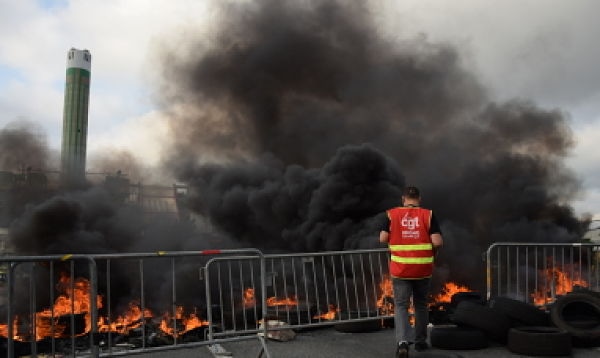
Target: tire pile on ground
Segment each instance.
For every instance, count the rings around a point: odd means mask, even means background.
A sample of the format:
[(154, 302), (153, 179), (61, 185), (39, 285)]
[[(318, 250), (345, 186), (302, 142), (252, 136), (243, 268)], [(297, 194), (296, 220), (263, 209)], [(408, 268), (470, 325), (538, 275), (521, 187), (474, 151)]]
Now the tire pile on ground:
[(491, 343), (506, 345), (511, 352), (531, 356), (569, 356), (573, 347), (593, 347), (600, 346), (600, 292), (582, 290), (558, 297), (554, 303), (545, 310), (524, 302), (507, 297), (495, 297), (487, 301), (471, 294), (468, 298), (458, 301), (449, 318), (452, 325), (434, 326), (430, 332), (431, 346), (442, 349), (467, 350), (487, 348)]

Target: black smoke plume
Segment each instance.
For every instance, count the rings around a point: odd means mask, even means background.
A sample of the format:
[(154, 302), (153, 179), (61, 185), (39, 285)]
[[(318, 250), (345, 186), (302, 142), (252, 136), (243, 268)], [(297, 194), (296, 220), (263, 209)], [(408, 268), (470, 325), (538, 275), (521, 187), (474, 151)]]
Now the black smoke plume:
[(20, 216), (28, 205), (34, 205), (47, 199), (50, 191), (47, 187), (48, 176), (45, 174), (57, 157), (53, 151), (48, 148), (45, 137), (35, 123), (22, 119), (10, 123), (0, 130), (0, 226), (8, 227), (14, 219)]
[(431, 42), (424, 36), (386, 38), (377, 26), (377, 17), (366, 2), (265, 0), (238, 3), (220, 2), (220, 13), (213, 18), (210, 40), (195, 38), (163, 46), (163, 84), (160, 89), (161, 102), (171, 120), (174, 138), (166, 163), (180, 180), (190, 183), (195, 193), (191, 198), (190, 207), (235, 240), (258, 247), (294, 250), (333, 250), (376, 246), (378, 213), (399, 203), (399, 189), (407, 182), (421, 187), (425, 206), (433, 208), (442, 223), (446, 245), (442, 258), (448, 266), (459, 263), (451, 274), (454, 279), (468, 279), (483, 250), (496, 241), (570, 242), (578, 238), (582, 228), (568, 202), (578, 191), (579, 181), (562, 163), (574, 143), (565, 113), (557, 109), (544, 109), (523, 98), (500, 103), (491, 99), (473, 72), (464, 65), (459, 50), (448, 44)]
[[(441, 261), (452, 280), (477, 281), (471, 274), (479, 271), (481, 253), (494, 241), (570, 242), (578, 239), (582, 228), (568, 202), (579, 190), (579, 181), (562, 162), (574, 143), (565, 112), (543, 108), (523, 98), (500, 103), (491, 98), (474, 73), (464, 65), (460, 50), (449, 44), (429, 41), (426, 36), (384, 35), (368, 2), (311, 0), (303, 1), (258, 0), (241, 2), (217, 2), (211, 29), (195, 38), (193, 32), (160, 48), (162, 80), (158, 87), (159, 103), (170, 120), (173, 145), (165, 155), (166, 168), (191, 188), (187, 205), (196, 215), (196, 225), (177, 221), (147, 222), (136, 208), (117, 206), (103, 188), (96, 187), (74, 192), (58, 192), (21, 206), (10, 223), (13, 242), (21, 253), (100, 253), (254, 246), (267, 251), (314, 251), (377, 247), (378, 222), (384, 210), (399, 203), (400, 189), (408, 183), (421, 187), (425, 206), (433, 209), (441, 222), (445, 241)], [(2, 148), (16, 148), (8, 137), (0, 137)]]
[(335, 250), (374, 246), (361, 241), (366, 237), (371, 237), (379, 230), (377, 216), (387, 208), (396, 205), (404, 180), (396, 163), (368, 145), (341, 147), (334, 157), (321, 168), (308, 170), (298, 165), (286, 165), (271, 155), (266, 155), (250, 162), (232, 164), (214, 164), (197, 167), (189, 166), (186, 174), (190, 179), (190, 183), (198, 192), (189, 196), (191, 209), (210, 218), (212, 223), (227, 232), (245, 246), (284, 250), (305, 251)]
[(39, 171), (49, 169), (48, 166), (52, 159), (52, 154), (47, 145), (45, 136), (41, 134), (41, 132), (36, 124), (26, 120), (19, 120), (10, 123), (0, 130), (0, 170), (11, 172), (24, 172), (28, 170), (35, 170)]

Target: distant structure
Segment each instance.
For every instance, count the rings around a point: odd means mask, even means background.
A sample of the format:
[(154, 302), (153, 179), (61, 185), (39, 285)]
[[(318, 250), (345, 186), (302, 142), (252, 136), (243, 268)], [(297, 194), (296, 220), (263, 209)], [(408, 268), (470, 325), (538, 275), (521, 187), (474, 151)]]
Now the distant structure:
[(85, 183), (86, 157), (89, 100), (91, 69), (91, 55), (89, 51), (72, 48), (68, 52), (67, 59), (66, 80), (64, 100), (61, 158), (61, 179), (64, 186), (79, 186)]

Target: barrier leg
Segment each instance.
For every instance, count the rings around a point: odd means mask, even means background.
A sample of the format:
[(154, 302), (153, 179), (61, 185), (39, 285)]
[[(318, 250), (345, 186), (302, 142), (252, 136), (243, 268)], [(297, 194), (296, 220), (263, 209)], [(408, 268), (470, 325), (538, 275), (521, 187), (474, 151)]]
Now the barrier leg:
[(263, 352), (266, 358), (270, 358), (270, 354), (267, 347), (266, 342), (264, 337), (260, 335), (257, 335), (258, 338), (261, 344), (261, 348), (262, 347), (259, 353), (258, 358), (263, 357)]

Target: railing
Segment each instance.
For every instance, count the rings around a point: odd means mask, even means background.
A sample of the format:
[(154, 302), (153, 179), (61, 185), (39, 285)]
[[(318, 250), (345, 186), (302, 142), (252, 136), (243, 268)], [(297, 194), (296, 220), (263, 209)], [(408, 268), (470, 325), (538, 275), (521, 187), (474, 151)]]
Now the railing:
[(493, 296), (507, 296), (540, 306), (546, 305), (555, 301), (557, 297), (576, 289), (583, 288), (598, 291), (600, 287), (600, 245), (585, 243), (495, 243), (490, 246), (486, 253), (487, 268), (486, 272), (487, 296), (488, 300)]
[[(201, 275), (210, 257), (222, 255), (253, 255), (259, 265), (257, 285), (258, 290), (262, 290), (265, 275), (263, 254), (257, 249), (241, 249), (237, 250), (208, 250), (197, 252), (168, 252), (79, 256), (74, 255), (38, 257), (4, 257), (0, 262), (10, 267), (5, 285), (4, 305), (7, 312), (5, 330), (8, 357), (30, 355), (35, 357), (38, 353), (96, 357), (126, 355), (204, 345), (214, 347), (220, 342), (231, 340), (206, 338), (205, 330), (214, 323), (204, 319), (209, 311)], [(259, 355), (269, 356), (263, 336), (243, 335), (235, 339), (258, 339), (261, 344)], [(50, 333), (38, 334), (41, 316), (49, 322)], [(186, 340), (189, 322), (195, 323), (193, 339)], [(79, 259), (88, 261), (89, 268), (86, 272), (74, 262)], [(58, 311), (58, 302), (67, 304), (63, 311)], [(134, 342), (122, 340), (124, 336), (132, 337)], [(20, 266), (26, 268), (25, 272), (17, 271)], [(28, 299), (30, 303), (23, 307), (23, 301)], [(60, 267), (54, 262), (63, 263)], [(193, 310), (185, 313), (186, 308)]]
[[(348, 321), (361, 321), (388, 318), (393, 312), (387, 312), (383, 306), (385, 286), (391, 290), (391, 283), (388, 272), (389, 252), (386, 248), (385, 249), (365, 250), (277, 255), (266, 255), (267, 276), (267, 287), (274, 300), (269, 308), (269, 315), (286, 323), (280, 328), (291, 327), (300, 328), (327, 325)], [(273, 303), (293, 296), (297, 300), (297, 305), (278, 305)]]
[[(4, 336), (7, 356), (26, 355), (35, 356), (40, 353), (100, 356), (126, 355), (196, 346), (214, 347), (220, 343), (258, 338), (262, 355), (270, 356), (264, 338), (270, 331), (340, 324), (346, 322), (388, 319), (394, 310), (389, 305), (391, 298), (388, 272), (389, 256), (387, 249), (333, 252), (266, 255), (255, 249), (236, 250), (211, 250), (196, 252), (168, 252), (124, 254), (5, 257), (0, 259), (0, 264), (6, 268), (5, 282), (0, 283), (1, 315), (4, 325), (0, 326), (0, 334)], [(486, 250), (486, 271), (487, 297), (508, 296), (541, 306), (551, 303), (558, 297), (578, 288), (600, 291), (600, 244), (495, 243)], [(139, 315), (124, 323), (123, 307), (132, 309)], [(202, 324), (191, 330), (184, 322), (187, 316)], [(264, 323), (273, 320), (282, 324), (272, 327)], [(61, 299), (67, 308), (58, 308), (55, 303)]]
[[(46, 348), (54, 353), (57, 349), (57, 335), (67, 335), (68, 339), (60, 342), (74, 354), (81, 331), (89, 330), (87, 338), (91, 355), (98, 356), (98, 346), (94, 339), (97, 333), (97, 326), (88, 322), (97, 322), (97, 301), (92, 298), (96, 296), (97, 281), (95, 261), (91, 257), (83, 255), (65, 255), (61, 256), (39, 256), (5, 257), (0, 258), (0, 264), (7, 270), (5, 280), (2, 284), (2, 308), (7, 324), (0, 326), (6, 338), (6, 356), (15, 357), (15, 345), (19, 345), (17, 351), (23, 350), (34, 357), (38, 354), (38, 341), (48, 336), (44, 341)], [(66, 312), (55, 306), (55, 291), (63, 292), (62, 298), (73, 297), (83, 292), (88, 293), (87, 297), (82, 297), (76, 304), (75, 300), (62, 299)], [(88, 279), (82, 288), (82, 282), (76, 279), (86, 270)]]
[[(259, 292), (256, 288), (261, 279), (257, 274), (257, 262), (255, 258), (247, 257), (216, 257), (207, 264), (206, 277), (207, 292), (211, 291), (209, 305), (217, 308), (209, 310), (209, 320), (214, 323), (209, 328), (211, 337), (232, 336), (258, 332), (264, 317), (279, 324), (268, 329), (275, 330), (292, 329), (330, 325), (348, 321), (362, 321), (389, 318), (392, 313), (380, 308), (383, 293), (381, 285), (386, 284), (388, 268), (389, 254), (387, 250), (372, 250), (272, 255), (265, 255), (266, 274), (264, 291)], [(209, 288), (210, 282), (217, 282), (216, 286)], [(388, 285), (391, 291), (391, 280)], [(218, 332), (212, 330), (219, 327)]]
[[(0, 296), (4, 301), (5, 333), (8, 357), (44, 354), (78, 356), (118, 356), (203, 346), (219, 350), (221, 343), (257, 339), (260, 344), (258, 355), (270, 357), (264, 337), (278, 330), (331, 325), (347, 322), (388, 319), (394, 311), (386, 309), (391, 301), (391, 284), (388, 273), (389, 254), (388, 249), (272, 255), (264, 255), (257, 249), (235, 250), (210, 250), (195, 252), (170, 252), (115, 254), (83, 256), (3, 257), (0, 262), (11, 268)], [(41, 335), (36, 332), (42, 310), (50, 326), (50, 334)], [(56, 307), (58, 301), (68, 302), (67, 309), (59, 312)], [(268, 323), (274, 320), (282, 324), (272, 327)]]
[[(172, 340), (150, 341), (156, 337), (156, 322), (151, 326), (155, 331), (147, 333), (147, 320), (142, 320), (140, 341), (137, 348), (115, 351), (111, 340), (112, 332), (108, 331), (107, 351), (100, 355), (128, 355), (140, 352), (161, 351), (185, 347), (202, 346), (216, 347), (220, 343), (237, 340), (258, 339), (262, 346), (258, 356), (269, 355), (263, 336), (243, 334), (233, 337), (224, 337), (216, 338), (208, 332), (213, 332), (218, 321), (212, 320), (213, 310), (210, 297), (213, 287), (221, 285), (220, 281), (205, 280), (205, 285), (201, 282), (205, 279), (206, 265), (220, 255), (230, 260), (238, 260), (237, 257), (251, 257), (257, 264), (257, 289), (264, 293), (264, 279), (265, 275), (263, 254), (258, 249), (237, 249), (235, 250), (208, 250), (197, 252), (161, 252), (153, 254), (103, 255), (94, 257), (100, 267), (106, 265), (106, 288), (108, 300), (116, 294), (111, 294), (111, 277), (117, 277), (123, 281), (123, 271), (128, 272), (125, 286), (135, 292), (127, 300), (135, 299), (140, 305), (140, 311), (144, 313), (149, 310), (154, 311), (158, 307), (168, 307), (169, 311), (162, 314), (161, 330), (159, 333), (164, 337), (172, 337)], [(189, 337), (187, 323), (181, 320), (189, 322), (193, 320), (200, 327), (194, 327), (196, 333)], [(112, 306), (108, 304), (107, 315), (111, 316)], [(123, 297), (123, 293), (119, 292), (116, 296)], [(117, 263), (117, 269), (112, 268)], [(112, 270), (117, 270), (116, 275)], [(165, 336), (165, 331), (170, 334)]]

